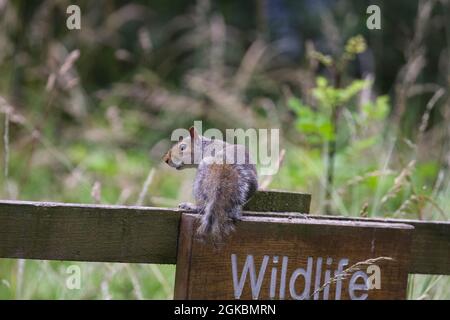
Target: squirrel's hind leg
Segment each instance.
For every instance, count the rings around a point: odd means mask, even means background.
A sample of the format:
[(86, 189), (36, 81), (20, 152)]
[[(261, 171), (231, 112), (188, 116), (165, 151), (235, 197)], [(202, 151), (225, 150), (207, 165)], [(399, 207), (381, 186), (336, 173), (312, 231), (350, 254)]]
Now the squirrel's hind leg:
[(194, 204), (187, 202), (182, 202), (184, 203), (180, 203), (178, 207), (183, 210), (185, 210), (191, 212), (199, 213), (201, 210), (202, 209), (198, 206)]
[(229, 213), (229, 217), (233, 222), (234, 223), (239, 220), (242, 214), (242, 207), (240, 206), (236, 206), (231, 209)]

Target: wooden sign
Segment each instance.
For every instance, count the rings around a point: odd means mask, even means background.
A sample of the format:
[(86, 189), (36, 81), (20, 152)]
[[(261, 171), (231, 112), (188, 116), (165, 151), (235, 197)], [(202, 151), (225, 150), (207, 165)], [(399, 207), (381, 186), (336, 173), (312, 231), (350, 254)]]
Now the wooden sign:
[(197, 216), (183, 213), (180, 230), (176, 274), (175, 299), (326, 299), (330, 300), (351, 299), (355, 300), (376, 299), (406, 299), (407, 272), (410, 256), (411, 235), (414, 227), (404, 224), (400, 224), (322, 220), (299, 218), (278, 218), (246, 216), (237, 225), (236, 230), (219, 249), (196, 240)]

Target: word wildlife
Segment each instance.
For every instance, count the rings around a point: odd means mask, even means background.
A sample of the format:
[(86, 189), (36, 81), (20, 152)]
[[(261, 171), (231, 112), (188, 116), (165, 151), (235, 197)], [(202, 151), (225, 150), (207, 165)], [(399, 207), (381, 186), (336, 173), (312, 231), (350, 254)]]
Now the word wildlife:
[[(283, 256), (281, 260), (281, 271), (278, 278), (279, 261), (279, 257), (274, 255), (271, 260), (269, 255), (264, 255), (257, 275), (253, 255), (247, 255), (244, 266), (240, 275), (238, 275), (237, 254), (231, 254), (232, 273), (234, 293), (235, 299), (240, 299), (249, 273), (251, 291), (253, 299), (258, 299), (264, 282), (268, 284), (265, 276), (270, 259), (272, 262), (272, 266), (270, 274), (269, 291), (269, 295), (270, 299), (285, 299), (287, 290), (292, 299), (299, 300), (310, 299), (312, 295), (314, 300), (318, 300), (321, 294), (323, 300), (328, 300), (330, 296), (330, 279), (335, 285), (335, 289), (334, 300), (340, 300), (342, 291), (342, 281), (341, 276), (345, 267), (349, 264), (348, 258), (343, 258), (337, 261), (337, 268), (332, 277), (330, 268), (334, 260), (328, 256), (324, 264), (324, 259), (320, 257), (315, 260), (315, 269), (314, 288), (312, 291), (312, 278), (314, 261), (313, 257), (307, 257), (307, 268), (296, 268), (288, 277), (288, 256)], [(364, 300), (368, 298), (368, 275), (363, 271), (357, 271), (351, 276), (348, 287), (348, 294), (351, 300)], [(303, 278), (304, 287), (300, 290), (300, 277)], [(322, 275), (322, 268), (325, 269), (323, 282), (321, 281)]]

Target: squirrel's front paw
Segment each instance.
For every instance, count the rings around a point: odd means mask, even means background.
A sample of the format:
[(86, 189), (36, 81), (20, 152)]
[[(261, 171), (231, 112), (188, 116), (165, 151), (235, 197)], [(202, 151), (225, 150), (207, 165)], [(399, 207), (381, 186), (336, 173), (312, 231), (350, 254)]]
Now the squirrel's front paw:
[(191, 203), (185, 202), (181, 203), (180, 203), (178, 207), (183, 210), (194, 212), (198, 212), (199, 210), (199, 208), (195, 205)]

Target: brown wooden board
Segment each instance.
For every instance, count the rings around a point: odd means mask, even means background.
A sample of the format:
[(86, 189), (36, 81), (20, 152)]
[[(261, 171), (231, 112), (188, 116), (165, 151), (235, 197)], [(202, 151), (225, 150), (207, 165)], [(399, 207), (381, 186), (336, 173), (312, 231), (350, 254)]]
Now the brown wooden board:
[(176, 263), (176, 251), (180, 213), (171, 209), (153, 208), (115, 206), (25, 202), (4, 202), (0, 206), (0, 258), (16, 258), (83, 261), (116, 262), (164, 263), (171, 264)]
[[(411, 263), (408, 269), (409, 273), (420, 274), (450, 274), (450, 221), (430, 221), (416, 220), (398, 219), (374, 217), (370, 218), (333, 216), (317, 215), (303, 216), (315, 220), (357, 221), (368, 222), (397, 223), (411, 224), (415, 229), (412, 237), (411, 252)], [(295, 212), (287, 213), (248, 212), (245, 214), (257, 217), (295, 217), (299, 215)]]
[[(218, 249), (212, 245), (198, 241), (195, 234), (197, 220), (195, 215), (183, 214), (181, 222), (176, 273), (175, 299), (301, 299), (344, 299), (357, 298), (380, 299), (405, 299), (411, 239), (413, 227), (405, 224), (395, 224), (302, 219), (292, 218), (246, 217), (237, 224), (236, 231)], [(374, 263), (380, 267), (381, 275), (380, 289), (362, 290), (365, 277), (373, 276), (373, 270), (368, 271), (367, 264), (360, 263), (369, 259), (377, 259)], [(335, 282), (331, 279), (339, 268), (338, 274), (347, 269), (348, 277)], [(304, 284), (309, 283), (308, 290)]]
[[(450, 221), (428, 221), (397, 219), (391, 219), (373, 218), (369, 219), (361, 218), (349, 218), (345, 221), (370, 221), (386, 223), (403, 223), (412, 225), (415, 228), (411, 246), (411, 263), (408, 269), (409, 273), (424, 274), (450, 274)], [(317, 219), (327, 219), (327, 216), (318, 216)], [(333, 220), (342, 220), (343, 217), (333, 217)]]
[[(143, 263), (176, 264), (179, 221), (182, 211), (174, 208), (167, 208), (74, 204), (46, 202), (14, 201), (1, 200), (0, 205), (0, 258), (46, 259), (53, 260)], [(371, 218), (361, 218), (307, 215), (301, 215), (313, 221), (324, 220), (402, 223), (410, 224), (415, 227), (411, 248), (411, 263), (408, 269), (409, 273), (434, 274), (450, 274), (450, 221), (426, 221)], [(244, 214), (262, 217), (298, 217), (299, 213), (244, 212)]]
[(244, 210), (263, 212), (288, 212), (309, 213), (311, 200), (311, 195), (309, 194), (295, 192), (275, 191), (276, 190), (264, 191), (261, 190), (256, 192), (244, 207)]

